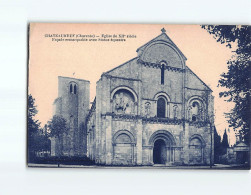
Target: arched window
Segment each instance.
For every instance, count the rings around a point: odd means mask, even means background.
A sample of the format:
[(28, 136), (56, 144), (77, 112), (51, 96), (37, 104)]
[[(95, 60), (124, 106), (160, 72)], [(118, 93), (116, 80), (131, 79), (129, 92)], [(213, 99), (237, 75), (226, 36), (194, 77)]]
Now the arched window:
[(72, 94), (77, 94), (77, 84), (74, 82), (70, 82), (69, 85), (69, 92)]
[(157, 101), (157, 117), (163, 118), (166, 117), (166, 99), (165, 101), (164, 97), (159, 97)]
[(195, 102), (192, 102), (192, 111), (191, 109), (192, 113), (192, 121), (198, 121), (198, 120), (200, 117), (200, 106), (198, 102), (197, 101), (193, 101)]
[(165, 70), (166, 62), (162, 62), (160, 63), (161, 65), (161, 85), (165, 85), (164, 84)]
[(164, 85), (164, 71), (165, 73), (164, 65), (162, 65), (161, 68), (161, 85)]
[(74, 92), (73, 91), (73, 88), (71, 83), (70, 85), (70, 93)]
[(74, 85), (74, 94), (77, 94), (77, 87), (78, 86)]
[(194, 98), (190, 100), (188, 106), (189, 104), (188, 109), (188, 118), (189, 120), (194, 122), (198, 121), (202, 121), (205, 120), (205, 114), (204, 116), (205, 108), (203, 102), (203, 100), (199, 98)]

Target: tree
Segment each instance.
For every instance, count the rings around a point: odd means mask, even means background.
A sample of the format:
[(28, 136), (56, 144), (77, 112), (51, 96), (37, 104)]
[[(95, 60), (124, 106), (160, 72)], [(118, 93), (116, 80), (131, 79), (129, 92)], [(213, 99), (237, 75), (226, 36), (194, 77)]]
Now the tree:
[(249, 143), (250, 139), (250, 118), (251, 114), (250, 105), (250, 93), (251, 91), (250, 86), (251, 82), (250, 78), (251, 72), (250, 62), (251, 56), (251, 45), (250, 41), (251, 27), (244, 25), (240, 26), (234, 25), (202, 25), (202, 28), (207, 30), (211, 34), (213, 34), (215, 39), (222, 44), (226, 44), (227, 47), (232, 48), (235, 44), (237, 49), (233, 52), (234, 54), (231, 59), (229, 59), (227, 63), (228, 67), (228, 72), (221, 74), (221, 78), (218, 86), (223, 87), (227, 89), (219, 94), (220, 97), (229, 98), (225, 100), (234, 103), (234, 108), (228, 113), (226, 113), (226, 117), (228, 120), (229, 126), (234, 128), (233, 129), (239, 132), (242, 138), (245, 142)]
[(214, 127), (214, 161), (215, 163), (219, 163), (219, 158), (221, 154), (221, 138), (216, 129), (216, 127)]
[(35, 117), (38, 112), (37, 108), (36, 110), (35, 99), (31, 96), (33, 95), (28, 95), (28, 158), (29, 162), (35, 162), (37, 158), (36, 154), (37, 152), (48, 151), (50, 150), (50, 139), (49, 141), (46, 131), (47, 133), (47, 126), (45, 125), (46, 126), (42, 129), (40, 126), (40, 122), (39, 121), (35, 119)]
[(35, 120), (35, 116), (38, 112), (36, 108), (37, 106), (35, 104), (35, 99), (31, 96), (33, 95), (28, 95), (28, 129), (29, 135), (31, 135), (38, 131), (40, 127), (40, 124), (38, 120)]
[(35, 99), (29, 93), (28, 98), (28, 125), (27, 123), (28, 129), (28, 161), (31, 162), (33, 161), (35, 157), (35, 153), (37, 150), (37, 148), (36, 135), (40, 128), (40, 124), (39, 121), (34, 118), (35, 116), (38, 112), (36, 108), (35, 101)]
[(63, 139), (63, 134), (67, 132), (68, 128), (67, 125), (67, 121), (62, 116), (54, 115), (52, 119), (48, 122), (48, 127), (50, 130), (49, 135), (50, 137), (54, 137), (58, 139), (59, 141), (59, 149), (60, 155), (62, 155)]
[(228, 136), (226, 130), (226, 128), (223, 135), (223, 138), (221, 144), (222, 150), (222, 154), (226, 154), (227, 153), (227, 149), (229, 146), (228, 140)]

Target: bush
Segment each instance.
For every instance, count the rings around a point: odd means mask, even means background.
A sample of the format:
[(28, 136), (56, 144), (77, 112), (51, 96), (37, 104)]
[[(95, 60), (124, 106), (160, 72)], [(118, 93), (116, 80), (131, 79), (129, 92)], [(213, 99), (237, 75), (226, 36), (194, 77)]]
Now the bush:
[(89, 158), (85, 156), (81, 157), (73, 157), (63, 156), (61, 157), (36, 157), (33, 161), (33, 163), (42, 164), (57, 164), (74, 165), (94, 165), (95, 163), (94, 161), (89, 159)]

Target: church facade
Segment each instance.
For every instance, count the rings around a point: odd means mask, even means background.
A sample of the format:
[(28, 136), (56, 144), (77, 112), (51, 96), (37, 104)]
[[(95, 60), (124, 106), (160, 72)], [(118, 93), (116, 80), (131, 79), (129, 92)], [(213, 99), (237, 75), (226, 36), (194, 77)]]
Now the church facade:
[[(212, 91), (186, 64), (186, 57), (166, 34), (164, 29), (161, 34), (136, 50), (138, 56), (111, 70), (102, 74), (96, 86), (96, 95), (95, 99), (92, 103), (91, 110), (85, 107), (89, 100), (89, 83), (85, 81), (75, 82), (76, 79), (63, 79), (62, 88), (68, 99), (72, 97), (70, 86), (71, 81), (76, 83), (76, 91), (83, 94), (76, 94), (80, 100), (85, 102), (83, 107), (83, 102), (79, 102), (71, 106), (72, 102), (62, 104), (63, 98), (59, 96), (60, 103), (57, 103), (56, 110), (61, 109), (61, 113), (64, 112), (68, 122), (71, 123), (69, 117), (74, 117), (77, 122), (75, 128), (72, 132), (76, 131), (75, 135), (81, 147), (76, 147), (78, 151), (76, 155), (82, 152), (98, 164), (107, 165), (152, 165), (156, 164), (173, 165), (209, 165), (213, 160), (213, 134), (212, 127), (214, 124), (213, 118), (214, 110)], [(62, 111), (63, 106), (69, 107), (73, 110)], [(81, 131), (83, 137), (77, 137)], [(80, 128), (80, 124), (83, 124), (83, 129)], [(80, 110), (74, 111), (75, 107)], [(55, 149), (57, 144), (54, 141)]]

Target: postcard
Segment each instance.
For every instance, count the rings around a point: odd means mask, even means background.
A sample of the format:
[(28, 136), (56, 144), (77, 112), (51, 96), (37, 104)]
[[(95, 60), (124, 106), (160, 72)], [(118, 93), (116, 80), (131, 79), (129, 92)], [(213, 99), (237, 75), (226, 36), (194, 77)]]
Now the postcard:
[(102, 24), (30, 23), (29, 28), (28, 92), (27, 125), (27, 163), (29, 167), (88, 167), (92, 168), (107, 167), (125, 168), (206, 169), (250, 169), (250, 106), (248, 102), (250, 95), (250, 88), (249, 84), (250, 76), (250, 53), (247, 48), (250, 43), (250, 26), (198, 25), (138, 24)]

